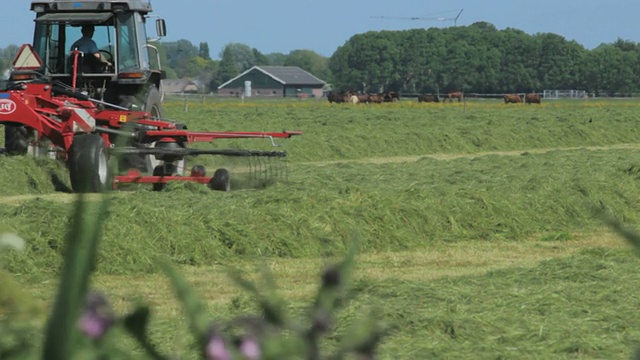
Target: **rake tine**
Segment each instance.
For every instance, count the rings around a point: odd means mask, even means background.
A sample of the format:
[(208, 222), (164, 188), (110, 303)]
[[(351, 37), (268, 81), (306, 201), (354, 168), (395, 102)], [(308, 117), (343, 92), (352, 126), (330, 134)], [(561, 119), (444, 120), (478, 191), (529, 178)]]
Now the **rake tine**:
[(269, 161), (269, 177), (273, 176), (274, 172), (273, 163), (274, 162), (271, 158)]
[(288, 162), (285, 158), (283, 161), (284, 167), (285, 180), (288, 181)]
[(249, 179), (250, 181), (253, 180), (254, 173), (253, 162), (253, 157), (251, 156), (252, 157), (248, 157), (249, 167)]
[(256, 164), (255, 173), (254, 184), (256, 184), (260, 181), (261, 173), (261, 161), (260, 157), (256, 157), (255, 160)]
[(289, 180), (288, 173), (288, 161), (289, 160), (285, 159), (284, 164), (285, 177), (287, 181)]
[(261, 176), (261, 159), (262, 158), (258, 157), (256, 159), (256, 176), (254, 180), (254, 184), (258, 184), (260, 180)]
[(271, 163), (274, 175), (274, 181), (278, 181), (280, 178), (280, 174), (279, 167), (280, 159), (273, 159), (275, 160)]

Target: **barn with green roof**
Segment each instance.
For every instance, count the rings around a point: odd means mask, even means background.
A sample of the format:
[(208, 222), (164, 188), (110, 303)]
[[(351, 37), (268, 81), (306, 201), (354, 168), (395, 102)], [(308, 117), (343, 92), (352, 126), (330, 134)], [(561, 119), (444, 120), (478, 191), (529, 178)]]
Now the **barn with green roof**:
[(310, 73), (296, 66), (254, 66), (232, 79), (218, 86), (218, 95), (223, 96), (246, 97), (322, 97), (326, 82), (316, 77)]

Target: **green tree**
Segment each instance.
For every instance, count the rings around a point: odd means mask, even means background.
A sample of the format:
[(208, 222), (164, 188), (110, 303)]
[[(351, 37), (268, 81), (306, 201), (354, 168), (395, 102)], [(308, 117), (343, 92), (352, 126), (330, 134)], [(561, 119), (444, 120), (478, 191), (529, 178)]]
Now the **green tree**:
[(178, 69), (179, 65), (185, 63), (185, 60), (198, 56), (199, 49), (195, 46), (189, 41), (184, 39), (181, 39), (175, 42), (168, 42), (164, 43), (166, 50), (166, 54), (169, 66), (175, 70), (179, 73), (183, 71)]
[(11, 44), (13, 45), (8, 45), (7, 47), (0, 49), (0, 58), (4, 63), (3, 67), (0, 69), (4, 69), (5, 67), (9, 67), (12, 63), (19, 49), (20, 48), (16, 45)]
[(199, 51), (198, 55), (202, 58), (206, 60), (210, 60), (211, 59), (210, 56), (209, 47), (207, 42), (201, 42), (199, 45)]
[(494, 93), (498, 91), (498, 79), (502, 53), (495, 45), (498, 42), (499, 32), (493, 25), (485, 22), (477, 22), (465, 28), (462, 34), (466, 43), (464, 60), (462, 64), (462, 85), (460, 89), (467, 92), (473, 89), (474, 92), (489, 93)]
[(258, 50), (254, 48), (252, 49), (254, 60), (254, 65), (258, 65), (258, 66), (262, 65), (267, 66), (271, 64), (271, 63), (268, 58), (268, 57), (263, 54)]
[(401, 77), (398, 71), (398, 67), (401, 51), (397, 44), (399, 36), (390, 31), (372, 32), (355, 35), (348, 40), (346, 44), (338, 48), (329, 61), (329, 67), (332, 72), (335, 86), (343, 89), (380, 92), (386, 90), (397, 90), (392, 88)]
[(638, 53), (634, 51), (626, 51), (622, 49), (614, 44), (604, 44), (591, 51), (591, 53), (587, 56), (589, 65), (587, 75), (589, 89), (599, 95), (605, 94), (612, 96), (616, 94), (627, 93), (637, 91), (637, 77), (634, 72), (634, 68), (629, 64), (636, 64), (638, 61)]
[(276, 66), (283, 66), (285, 63), (287, 59), (287, 55), (282, 53), (271, 53), (264, 56), (267, 58), (269, 64)]
[(252, 48), (245, 44), (237, 43), (228, 43), (224, 48), (220, 57), (224, 60), (224, 54), (229, 53), (234, 60), (237, 73), (241, 73), (250, 68), (256, 64), (256, 60), (254, 56), (254, 52)]
[(235, 60), (233, 52), (231, 47), (225, 47), (225, 50), (223, 51), (216, 76), (218, 82), (223, 83), (235, 77), (240, 73), (237, 67), (237, 61)]
[(430, 54), (435, 44), (433, 41), (429, 41), (429, 31), (422, 29), (414, 29), (404, 32), (402, 36), (404, 40), (399, 46), (401, 51), (400, 60), (401, 69), (400, 72), (403, 77), (402, 91), (406, 92), (417, 93), (430, 92), (434, 92), (437, 87), (435, 83), (435, 65), (430, 59)]
[(199, 56), (197, 56), (188, 60), (184, 67), (188, 72), (183, 75), (183, 77), (188, 77), (197, 80), (200, 84), (204, 84), (207, 89), (208, 89), (214, 84), (216, 79), (220, 61), (216, 61), (209, 59), (205, 59)]
[(317, 77), (323, 80), (330, 78), (330, 71), (328, 67), (328, 58), (325, 57), (311, 50), (295, 50), (290, 52), (284, 64), (286, 66), (297, 66)]
[(539, 87), (541, 83), (538, 70), (539, 58), (539, 50), (537, 45), (531, 36), (520, 30), (511, 28), (508, 28), (498, 33), (492, 43), (499, 49), (500, 54), (499, 63), (495, 89), (495, 92), (500, 93), (522, 92)]
[(579, 71), (583, 57), (584, 48), (574, 41), (569, 42), (559, 35), (548, 33), (543, 34), (539, 34), (534, 37), (538, 44), (539, 50), (538, 77), (542, 85), (547, 88), (556, 89), (573, 89), (577, 87), (581, 84)]

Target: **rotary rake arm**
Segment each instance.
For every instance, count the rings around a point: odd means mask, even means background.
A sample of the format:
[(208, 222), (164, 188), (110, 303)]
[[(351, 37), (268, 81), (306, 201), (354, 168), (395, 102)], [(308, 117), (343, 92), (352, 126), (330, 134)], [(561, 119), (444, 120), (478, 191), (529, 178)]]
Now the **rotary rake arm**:
[(185, 156), (210, 155), (218, 155), (236, 157), (286, 157), (287, 153), (283, 151), (247, 150), (239, 149), (198, 149), (190, 148), (174, 149), (132, 148), (121, 148), (112, 150), (112, 153), (119, 154), (126, 154), (157, 155), (166, 156), (166, 155), (187, 157)]
[(275, 179), (286, 176), (286, 162), (282, 161), (287, 155), (286, 151), (239, 149), (209, 149), (191, 148), (187, 146), (197, 142), (211, 142), (221, 139), (269, 139), (272, 146), (281, 146), (273, 139), (280, 138), (289, 138), (296, 135), (302, 135), (301, 131), (265, 132), (236, 132), (176, 130), (170, 122), (163, 122), (170, 127), (160, 130), (145, 130), (134, 133), (138, 140), (144, 146), (115, 147), (110, 150), (111, 154), (122, 156), (130, 155), (143, 156), (151, 155), (165, 163), (156, 167), (152, 176), (144, 175), (135, 170), (130, 170), (124, 175), (114, 176), (114, 188), (127, 183), (152, 183), (154, 190), (162, 190), (169, 181), (189, 181), (207, 184), (212, 190), (230, 191), (231, 183), (231, 176), (226, 168), (218, 168), (212, 176), (208, 177), (203, 165), (194, 165), (188, 175), (184, 175), (176, 168), (175, 164), (200, 155), (214, 155), (231, 158), (243, 158), (247, 160), (240, 172), (245, 175), (252, 184), (262, 186)]

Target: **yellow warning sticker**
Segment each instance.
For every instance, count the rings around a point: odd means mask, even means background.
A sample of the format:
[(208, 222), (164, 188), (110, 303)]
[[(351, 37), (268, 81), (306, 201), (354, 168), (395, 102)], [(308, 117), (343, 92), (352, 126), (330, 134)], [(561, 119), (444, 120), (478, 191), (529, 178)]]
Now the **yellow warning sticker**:
[(122, 122), (127, 122), (127, 115), (120, 115), (119, 118), (119, 122), (124, 123)]

